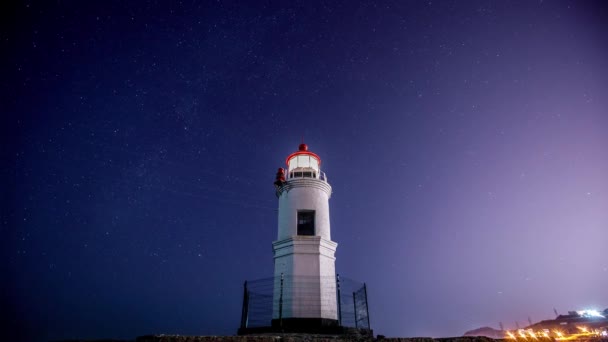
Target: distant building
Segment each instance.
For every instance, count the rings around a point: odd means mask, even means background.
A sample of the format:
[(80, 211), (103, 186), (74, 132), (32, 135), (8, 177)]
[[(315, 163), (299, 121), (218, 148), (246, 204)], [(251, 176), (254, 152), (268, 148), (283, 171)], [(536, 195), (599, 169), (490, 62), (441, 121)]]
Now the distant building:
[[(522, 330), (538, 332), (547, 331), (551, 332), (549, 335), (559, 332), (564, 335), (579, 334), (585, 329), (588, 331), (608, 332), (608, 309), (601, 312), (595, 311), (570, 311), (565, 315), (558, 315), (556, 319), (546, 320), (531, 324)], [(462, 336), (483, 336), (496, 339), (503, 339), (509, 337), (506, 331), (494, 329), (490, 327), (483, 327), (468, 331)], [(518, 333), (512, 332), (517, 339), (519, 337)], [(519, 330), (519, 326), (516, 328)]]
[(574, 334), (580, 332), (579, 327), (585, 327), (589, 329), (608, 329), (608, 308), (601, 312), (594, 312), (591, 315), (591, 311), (569, 311), (567, 315), (559, 315), (556, 319), (550, 320), (544, 320), (526, 327), (527, 329), (540, 330), (544, 329), (555, 330), (559, 330), (568, 334)]

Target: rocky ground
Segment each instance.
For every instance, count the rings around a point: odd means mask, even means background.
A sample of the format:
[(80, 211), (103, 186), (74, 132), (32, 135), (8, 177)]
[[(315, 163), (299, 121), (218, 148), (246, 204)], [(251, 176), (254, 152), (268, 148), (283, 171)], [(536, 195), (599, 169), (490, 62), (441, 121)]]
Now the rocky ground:
[[(75, 340), (55, 341), (58, 342), (339, 342), (343, 341), (348, 342), (445, 342), (485, 342), (506, 341), (504, 340), (498, 340), (485, 337), (477, 337), (473, 336), (465, 337), (437, 338), (416, 337), (410, 338), (387, 338), (380, 335), (374, 338), (352, 335), (322, 335), (300, 334), (266, 334), (264, 335), (230, 336), (191, 336), (169, 335), (150, 335), (137, 337), (135, 340)], [(592, 338), (590, 339), (579, 339), (575, 342), (608, 342), (607, 338)]]
[(445, 338), (436, 339), (430, 338), (386, 338), (382, 336), (378, 336), (374, 338), (354, 335), (322, 335), (300, 334), (263, 334), (265, 335), (231, 336), (191, 336), (169, 335), (150, 335), (137, 337), (135, 341), (115, 340), (102, 340), (88, 341), (82, 340), (58, 341), (59, 342), (340, 342), (344, 341), (361, 342), (492, 342), (497, 341), (492, 339), (484, 337), (467, 337)]

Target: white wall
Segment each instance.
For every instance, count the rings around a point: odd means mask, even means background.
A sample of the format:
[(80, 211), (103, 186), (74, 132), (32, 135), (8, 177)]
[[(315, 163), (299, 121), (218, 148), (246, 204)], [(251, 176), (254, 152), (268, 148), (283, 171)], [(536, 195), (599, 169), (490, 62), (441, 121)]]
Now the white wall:
[[(323, 180), (311, 178), (299, 178), (288, 180), (278, 192), (279, 196), (278, 228), (277, 241), (273, 242), (275, 274), (273, 319), (279, 318), (280, 275), (284, 275), (282, 318), (320, 318), (337, 319), (337, 311), (335, 269), (335, 252), (338, 245), (331, 240), (329, 209), (329, 199), (331, 195), (331, 186)], [(297, 236), (297, 216), (298, 210), (315, 210), (315, 236)]]
[[(278, 224), (278, 233), (277, 240), (282, 240), (297, 235), (297, 214), (298, 210), (315, 210), (315, 235), (322, 237), (327, 240), (331, 240), (330, 228), (329, 205), (329, 195), (325, 189), (321, 188), (302, 186), (296, 186), (291, 188), (287, 191), (283, 191), (279, 199)], [(298, 181), (324, 183), (323, 181), (312, 179), (298, 179), (287, 182), (297, 185)]]
[(273, 319), (279, 318), (280, 276), (284, 276), (282, 318), (296, 317), (301, 318), (320, 318), (337, 319), (336, 285), (335, 274), (335, 252), (337, 247), (337, 243), (315, 236), (296, 236), (288, 239), (274, 242), (273, 247), (275, 254), (275, 274)]

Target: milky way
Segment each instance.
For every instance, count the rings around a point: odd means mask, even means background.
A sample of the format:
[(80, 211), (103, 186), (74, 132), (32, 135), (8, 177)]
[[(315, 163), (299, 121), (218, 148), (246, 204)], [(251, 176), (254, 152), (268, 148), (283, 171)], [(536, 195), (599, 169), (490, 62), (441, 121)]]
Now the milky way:
[(2, 56), (0, 144), (1, 176), (0, 302), (10, 335), (33, 341), (67, 338), (131, 338), (148, 333), (234, 334), (239, 324), (243, 280), (272, 276), (273, 264), (271, 244), (277, 233), (277, 202), (272, 184), (275, 171), (303, 139), (321, 158), (334, 192), (330, 201), (332, 237), (338, 244), (336, 267), (341, 275), (367, 282), (372, 329), (386, 336), (454, 336), (482, 326), (515, 328), (515, 322), (538, 321), (569, 310), (608, 308), (608, 118), (608, 15), (604, 2), (559, 1), (354, 2), (224, 3), (23, 2), (4, 9), (0, 45)]

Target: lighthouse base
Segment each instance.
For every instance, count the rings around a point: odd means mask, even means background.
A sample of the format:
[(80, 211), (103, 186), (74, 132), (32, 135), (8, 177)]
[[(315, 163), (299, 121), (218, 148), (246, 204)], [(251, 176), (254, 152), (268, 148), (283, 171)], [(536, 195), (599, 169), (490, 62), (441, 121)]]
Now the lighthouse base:
[[(367, 301), (367, 292), (365, 284), (359, 283), (344, 277), (332, 277), (331, 281), (319, 277), (305, 278), (301, 280), (288, 275), (279, 278), (275, 277), (244, 282), (243, 303), (239, 335), (274, 334), (303, 334), (360, 336), (371, 337)], [(335, 311), (327, 315), (328, 310), (323, 311), (323, 307), (336, 307)], [(294, 305), (294, 299), (307, 299), (299, 301), (299, 305)]]
[(320, 318), (285, 318), (283, 319), (273, 319), (271, 325), (275, 328), (281, 328), (297, 330), (310, 330), (320, 328), (339, 327), (339, 321), (334, 319)]
[(272, 326), (266, 327), (239, 328), (237, 334), (240, 335), (255, 335), (272, 333), (273, 334), (279, 334), (283, 333), (290, 334), (304, 334), (327, 335), (342, 335), (362, 337), (373, 337), (373, 330), (369, 329), (348, 327), (340, 326), (337, 320), (317, 318), (287, 318), (282, 321), (277, 319), (272, 321)]

